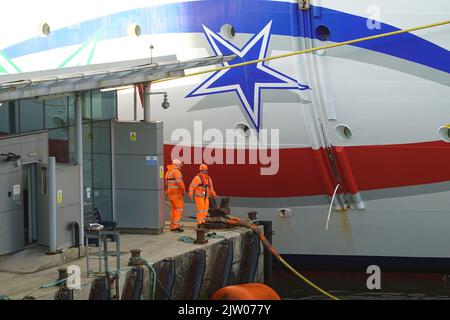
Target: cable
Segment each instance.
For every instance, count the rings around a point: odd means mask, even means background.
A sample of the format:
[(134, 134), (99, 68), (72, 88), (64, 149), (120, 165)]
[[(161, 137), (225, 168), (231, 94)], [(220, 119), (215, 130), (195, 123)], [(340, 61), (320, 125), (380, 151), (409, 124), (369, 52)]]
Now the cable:
[(46, 284), (42, 285), (39, 287), (35, 289), (34, 289), (25, 295), (23, 299), (27, 297), (33, 293), (41, 289), (52, 287), (69, 279), (70, 278), (66, 278), (59, 280), (50, 282)]
[(348, 45), (371, 40), (378, 39), (411, 32), (444, 25), (450, 24), (450, 20), (446, 21), (414, 27), (381, 34), (376, 35), (372, 36), (359, 38), (355, 39), (317, 47), (307, 49), (279, 55), (249, 61), (215, 68), (184, 75), (177, 77), (173, 77), (152, 81), (154, 83), (158, 83), (163, 82), (200, 75), (213, 72), (245, 66), (262, 62), (294, 56), (337, 47)]
[(328, 229), (329, 219), (330, 219), (332, 207), (334, 202), (334, 199), (336, 195), (338, 189), (340, 185), (338, 184), (335, 189), (332, 197), (330, 205), (328, 214), (327, 218), (326, 227), (326, 232)]
[(313, 283), (287, 263), (282, 257), (278, 255), (278, 256), (275, 257), (293, 273), (307, 284), (324, 295), (328, 297), (333, 300), (340, 300), (340, 299), (324, 290), (315, 284)]
[(258, 227), (254, 224), (241, 219), (237, 217), (230, 217), (228, 218), (211, 217), (207, 218), (207, 222), (216, 223), (225, 223), (236, 226), (241, 226), (249, 228), (259, 235), (258, 236), (263, 244), (275, 257), (277, 259), (298, 277), (308, 285), (333, 300), (340, 300), (340, 299), (316, 285), (309, 280), (304, 276), (297, 271), (284, 260), (277, 251), (270, 243)]

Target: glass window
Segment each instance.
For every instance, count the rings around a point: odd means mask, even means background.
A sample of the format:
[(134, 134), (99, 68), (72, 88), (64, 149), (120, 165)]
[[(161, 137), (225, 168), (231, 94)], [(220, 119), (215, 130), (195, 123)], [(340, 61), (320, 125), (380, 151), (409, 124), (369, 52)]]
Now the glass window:
[[(92, 119), (91, 110), (91, 95), (90, 91), (86, 92), (83, 92), (81, 96), (82, 109), (82, 113), (83, 123), (87, 123), (88, 122)], [(69, 96), (69, 121), (70, 125), (75, 125), (76, 120), (75, 111), (75, 95), (71, 95), (73, 96)]]
[(103, 120), (112, 119), (116, 118), (117, 113), (116, 92), (114, 91), (100, 92), (102, 91), (92, 91), (92, 120)]
[(68, 97), (61, 97), (63, 98), (51, 99), (45, 100), (45, 127), (49, 129), (55, 128), (59, 128), (68, 126)]
[(112, 173), (111, 163), (110, 130), (110, 121), (93, 122), (92, 129), (92, 152), (93, 175), (92, 179), (93, 187), (94, 207), (99, 209), (102, 215), (106, 219), (112, 219), (112, 181), (111, 177)]
[(0, 136), (9, 134), (13, 134), (18, 133), (19, 124), (19, 120), (18, 103), (15, 101), (7, 101), (3, 102), (0, 102)]
[(32, 99), (20, 100), (20, 132), (25, 132), (36, 131), (44, 129), (44, 105), (43, 101), (36, 100)]
[(110, 145), (110, 133), (111, 135), (110, 122), (108, 121), (97, 122), (93, 123), (92, 133), (93, 141), (93, 153), (110, 154), (111, 150)]
[(98, 209), (99, 210), (102, 217), (102, 219), (111, 221), (112, 219), (113, 221), (112, 208), (112, 196), (111, 189), (94, 189), (94, 207)]
[(73, 127), (69, 128), (65, 128), (53, 129), (49, 130), (49, 155), (55, 157), (57, 163), (72, 163), (74, 159), (73, 158), (73, 154), (74, 144), (75, 140)]
[(93, 175), (92, 168), (92, 156), (90, 152), (88, 153), (83, 155), (83, 177), (84, 199), (84, 209), (86, 213), (92, 211), (93, 209), (93, 199), (94, 197), (93, 192), (92, 173)]

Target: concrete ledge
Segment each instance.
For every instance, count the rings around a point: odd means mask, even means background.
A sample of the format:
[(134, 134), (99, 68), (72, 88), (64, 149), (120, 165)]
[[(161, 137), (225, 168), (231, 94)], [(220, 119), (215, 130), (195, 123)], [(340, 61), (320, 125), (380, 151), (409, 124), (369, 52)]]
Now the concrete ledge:
[[(54, 267), (63, 265), (69, 262), (79, 259), (79, 252), (78, 248), (70, 248), (62, 250), (61, 253), (46, 255), (47, 247), (37, 245), (30, 247), (18, 252), (13, 253), (3, 256), (0, 262), (0, 272), (6, 272), (18, 274), (29, 274), (34, 273)], [(81, 258), (85, 255), (85, 248), (81, 246), (80, 251)]]
[[(206, 265), (199, 299), (209, 299), (214, 288), (213, 282), (217, 274), (216, 265), (217, 253), (225, 239), (231, 242), (233, 247), (233, 258), (229, 280), (229, 284), (236, 284), (241, 282), (241, 265), (244, 248), (245, 237), (252, 234), (251, 230), (244, 228), (234, 228), (225, 230), (215, 229), (209, 231), (217, 234), (217, 238), (209, 238), (208, 243), (201, 245), (179, 241), (182, 236), (196, 237), (195, 228), (195, 223), (184, 223), (185, 233), (170, 232), (167, 226), (162, 235), (120, 234), (121, 248), (120, 266), (122, 270), (119, 285), (121, 291), (124, 287), (125, 275), (128, 268), (129, 253), (122, 254), (132, 249), (140, 249), (142, 258), (157, 267), (165, 258), (172, 258), (175, 262), (175, 280), (171, 299), (180, 299), (184, 285), (183, 281), (187, 278), (186, 273), (189, 269), (192, 254), (196, 249), (204, 250), (206, 259)], [(0, 272), (0, 295), (5, 295), (13, 299), (22, 299), (26, 294), (43, 285), (54, 281), (58, 276), (58, 267), (53, 267), (45, 270), (41, 269), (50, 265), (38, 263), (44, 254), (42, 250), (39, 255), (36, 251), (35, 256), (38, 260), (33, 264), (41, 267), (32, 267), (31, 259), (27, 258), (24, 269), (28, 271), (33, 270), (38, 270), (37, 272), (25, 274), (19, 274), (16, 263), (15, 271), (10, 267), (7, 272)], [(95, 277), (86, 278), (86, 258), (81, 258), (59, 266), (66, 268), (71, 265), (75, 265), (81, 268), (81, 290), (75, 290), (75, 300), (88, 300), (91, 287)], [(31, 295), (37, 299), (53, 300), (57, 288), (51, 287), (34, 291)], [(258, 267), (255, 278), (255, 282), (263, 282), (263, 251), (261, 248), (258, 259)], [(109, 257), (109, 270), (115, 270), (115, 257)], [(91, 262), (91, 269), (99, 267), (94, 258)], [(76, 256), (79, 252), (75, 248)], [(18, 270), (23, 273), (23, 269)], [(91, 250), (95, 252), (96, 248)]]

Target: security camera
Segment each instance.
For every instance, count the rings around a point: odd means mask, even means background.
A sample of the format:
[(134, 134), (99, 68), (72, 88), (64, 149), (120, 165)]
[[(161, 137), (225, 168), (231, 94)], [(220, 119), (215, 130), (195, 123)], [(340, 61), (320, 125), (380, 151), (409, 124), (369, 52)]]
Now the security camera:
[(161, 106), (162, 106), (163, 109), (168, 109), (170, 107), (170, 103), (168, 101), (167, 94), (164, 94), (164, 99)]

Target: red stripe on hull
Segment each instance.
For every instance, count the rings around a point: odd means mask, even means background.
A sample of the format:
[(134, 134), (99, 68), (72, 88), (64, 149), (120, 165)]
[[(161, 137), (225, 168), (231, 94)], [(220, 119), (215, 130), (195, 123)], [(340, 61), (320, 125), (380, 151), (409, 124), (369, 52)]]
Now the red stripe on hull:
[[(345, 147), (348, 163), (348, 169), (353, 173), (354, 179), (359, 190), (379, 189), (449, 181), (450, 177), (449, 159), (450, 155), (450, 144), (438, 141), (424, 143), (372, 146), (359, 146)], [(240, 197), (297, 197), (329, 194), (329, 181), (326, 187), (323, 185), (314, 151), (310, 148), (292, 148), (290, 149), (280, 149), (279, 170), (276, 175), (264, 176), (260, 174), (260, 168), (265, 167), (259, 164), (222, 164), (210, 165), (210, 174), (214, 181), (215, 187), (220, 195)], [(198, 172), (198, 164), (193, 165), (187, 164), (183, 167), (184, 182), (189, 183)], [(164, 149), (166, 165), (170, 162), (171, 151), (174, 145), (165, 145)], [(192, 155), (195, 148), (191, 148)], [(248, 151), (245, 158), (248, 159)]]

